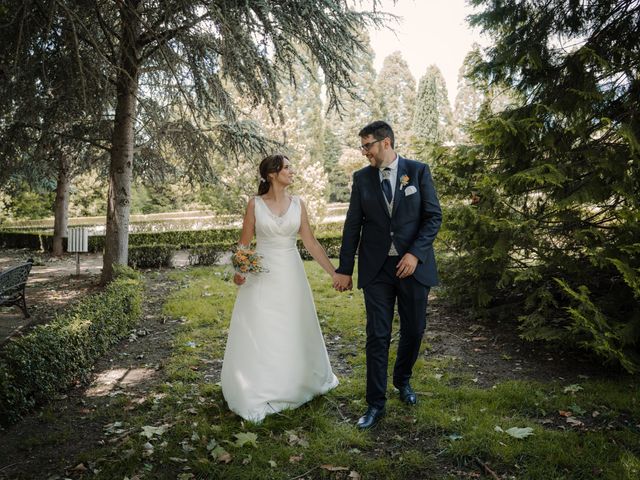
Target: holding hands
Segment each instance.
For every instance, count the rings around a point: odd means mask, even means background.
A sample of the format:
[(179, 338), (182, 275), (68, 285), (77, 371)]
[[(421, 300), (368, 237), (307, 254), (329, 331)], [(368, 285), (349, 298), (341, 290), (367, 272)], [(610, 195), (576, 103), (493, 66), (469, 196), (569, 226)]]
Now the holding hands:
[[(400, 260), (396, 266), (396, 276), (402, 279), (409, 277), (414, 273), (418, 263), (418, 258), (410, 253), (406, 253)], [(333, 286), (337, 291), (342, 292), (353, 289), (352, 276), (335, 272), (332, 274)]]
[(349, 290), (352, 290), (353, 285), (352, 282), (352, 277), (349, 275), (342, 274), (334, 272), (332, 276), (333, 282), (333, 286), (337, 291), (342, 292)]

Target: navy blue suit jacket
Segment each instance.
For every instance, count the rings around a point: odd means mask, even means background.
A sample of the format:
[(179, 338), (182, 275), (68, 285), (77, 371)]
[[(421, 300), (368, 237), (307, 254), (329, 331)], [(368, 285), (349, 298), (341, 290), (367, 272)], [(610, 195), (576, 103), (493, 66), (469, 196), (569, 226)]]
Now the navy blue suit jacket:
[[(375, 278), (386, 260), (392, 241), (401, 258), (407, 251), (418, 258), (419, 262), (413, 275), (417, 281), (426, 286), (434, 286), (438, 284), (438, 279), (433, 244), (442, 222), (441, 210), (429, 168), (426, 164), (399, 157), (394, 197), (393, 211), (391, 216), (383, 196), (378, 168), (368, 166), (354, 173), (350, 202), (344, 225), (339, 267), (336, 272), (348, 275), (353, 275), (356, 251), (358, 254), (358, 288), (364, 288)], [(402, 185), (402, 177), (408, 177), (407, 185)], [(415, 193), (406, 196), (414, 189)]]

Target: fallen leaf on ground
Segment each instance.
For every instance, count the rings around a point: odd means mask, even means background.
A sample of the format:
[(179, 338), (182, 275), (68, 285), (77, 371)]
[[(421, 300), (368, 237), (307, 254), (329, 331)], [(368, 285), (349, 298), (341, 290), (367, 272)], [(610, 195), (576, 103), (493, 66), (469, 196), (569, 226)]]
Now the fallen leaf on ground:
[(143, 454), (142, 452), (143, 457), (148, 457), (154, 454), (154, 448), (153, 446), (150, 442), (146, 442), (143, 446)]
[(518, 439), (523, 439), (531, 435), (534, 435), (532, 427), (514, 427), (510, 428), (505, 431), (499, 426), (497, 426), (493, 429), (498, 432), (506, 433), (511, 436)]
[(216, 446), (211, 452), (211, 456), (218, 462), (227, 464), (232, 461), (232, 456), (223, 447), (219, 446)]
[(583, 390), (583, 387), (578, 384), (573, 384), (564, 388), (563, 391), (565, 393), (571, 393), (573, 394), (578, 392), (579, 391)]
[(288, 430), (284, 433), (288, 435), (288, 441), (289, 445), (294, 446), (298, 445), (303, 447), (307, 448), (309, 445), (308, 441), (300, 434), (299, 434), (293, 430)]
[(215, 439), (211, 439), (208, 443), (206, 448), (207, 448), (208, 452), (209, 451), (213, 450), (217, 445), (217, 441)]
[(256, 448), (257, 448), (257, 434), (250, 432), (242, 432), (233, 435), (237, 438), (235, 444), (237, 447), (242, 447), (247, 444), (249, 444)]
[(567, 417), (566, 420), (566, 422), (574, 426), (584, 426), (584, 423), (574, 417)]
[(323, 464), (325, 465), (321, 465), (321, 468), (328, 471), (348, 471), (351, 470), (347, 467), (336, 466), (327, 464)]
[(159, 427), (147, 426), (143, 426), (142, 429), (143, 431), (139, 435), (144, 436), (150, 439), (155, 435), (160, 436), (164, 434), (167, 430), (168, 429), (168, 425), (163, 425)]

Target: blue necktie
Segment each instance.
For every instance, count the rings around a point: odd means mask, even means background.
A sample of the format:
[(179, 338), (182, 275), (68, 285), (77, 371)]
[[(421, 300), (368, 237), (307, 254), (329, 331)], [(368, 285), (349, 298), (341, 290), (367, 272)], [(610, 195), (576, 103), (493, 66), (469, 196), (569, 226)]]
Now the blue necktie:
[(391, 169), (387, 167), (383, 171), (382, 189), (385, 196), (389, 205), (392, 201), (393, 197), (391, 183), (389, 179), (389, 173), (383, 173), (386, 172), (390, 172)]

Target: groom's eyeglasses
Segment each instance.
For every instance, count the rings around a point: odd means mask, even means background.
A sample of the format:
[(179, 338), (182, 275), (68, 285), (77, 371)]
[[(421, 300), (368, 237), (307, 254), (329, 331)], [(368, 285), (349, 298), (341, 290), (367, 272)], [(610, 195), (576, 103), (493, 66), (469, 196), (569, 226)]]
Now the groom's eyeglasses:
[(364, 144), (359, 147), (361, 151), (369, 151), (372, 146), (376, 143), (380, 142), (381, 141), (385, 139), (380, 139), (378, 140)]

